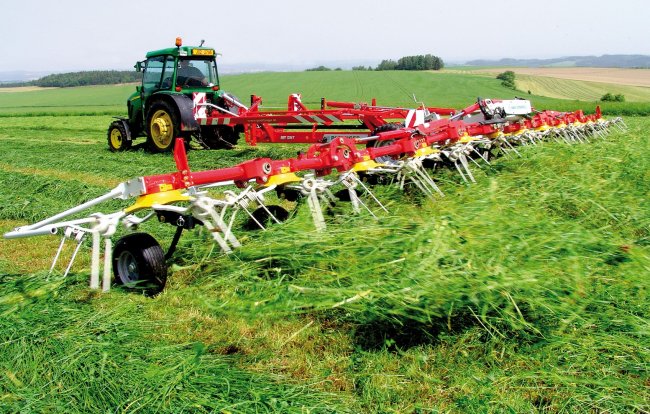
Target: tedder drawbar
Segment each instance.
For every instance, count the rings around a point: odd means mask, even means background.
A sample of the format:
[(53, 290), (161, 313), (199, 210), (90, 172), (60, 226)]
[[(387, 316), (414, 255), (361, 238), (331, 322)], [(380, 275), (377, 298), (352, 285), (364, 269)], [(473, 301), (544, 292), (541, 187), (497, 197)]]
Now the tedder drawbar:
[[(240, 246), (236, 233), (236, 216), (245, 214), (251, 225), (263, 229), (288, 217), (288, 211), (267, 201), (270, 191), (291, 201), (306, 200), (317, 231), (326, 229), (322, 207), (338, 201), (350, 201), (354, 213), (364, 213), (375, 217), (386, 208), (372, 192), (372, 183), (415, 187), (432, 199), (444, 195), (432, 177), (434, 169), (444, 166), (454, 168), (467, 183), (475, 181), (470, 167), (489, 163), (495, 155), (519, 154), (517, 147), (551, 141), (571, 143), (603, 138), (615, 127), (625, 130), (622, 118), (604, 120), (598, 107), (594, 115), (586, 115), (582, 112), (536, 111), (527, 100), (499, 100), (480, 99), (474, 104), (443, 117), (426, 107), (415, 110), (335, 103), (342, 110), (336, 114), (324, 110), (314, 114), (301, 105), (294, 94), (294, 117), (318, 122), (363, 113), (364, 119), (375, 130), (370, 134), (350, 135), (337, 131), (323, 142), (313, 143), (296, 157), (285, 159), (255, 158), (230, 167), (203, 171), (191, 171), (181, 136), (176, 138), (178, 145), (173, 146), (176, 171), (166, 174), (138, 177), (122, 183), (106, 194), (34, 224), (19, 227), (5, 234), (6, 238), (60, 234), (62, 239), (50, 270), (54, 269), (66, 240), (74, 240), (77, 244), (64, 274), (69, 272), (77, 254), (87, 235), (92, 238), (90, 288), (101, 289), (108, 292), (114, 275), (118, 283), (155, 292), (163, 288), (167, 277), (167, 262), (173, 253), (183, 231), (204, 226), (225, 254)], [(249, 117), (260, 117), (246, 126), (253, 129), (251, 140), (274, 142), (282, 141), (282, 134), (269, 124), (289, 123), (288, 114), (255, 114), (255, 105), (245, 110)], [(137, 231), (152, 217), (176, 227), (176, 233), (166, 254), (152, 235)], [(195, 122), (204, 125), (227, 123), (220, 108), (211, 114), (202, 92), (194, 92), (192, 108)], [(110, 213), (88, 213), (89, 209), (113, 199), (132, 200), (126, 208)], [(315, 128), (300, 139), (307, 142), (324, 139)], [(113, 244), (112, 238), (119, 230), (127, 233)], [(404, 118), (402, 123), (387, 123), (386, 118)]]

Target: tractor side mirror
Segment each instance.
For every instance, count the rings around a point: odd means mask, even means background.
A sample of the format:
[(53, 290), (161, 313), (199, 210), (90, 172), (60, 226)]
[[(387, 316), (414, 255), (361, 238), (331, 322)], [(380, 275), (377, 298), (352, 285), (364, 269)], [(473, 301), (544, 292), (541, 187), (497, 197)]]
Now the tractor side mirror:
[(134, 65), (134, 69), (135, 68), (137, 72), (142, 72), (142, 66), (143, 62), (139, 61), (140, 62), (136, 62), (136, 64)]

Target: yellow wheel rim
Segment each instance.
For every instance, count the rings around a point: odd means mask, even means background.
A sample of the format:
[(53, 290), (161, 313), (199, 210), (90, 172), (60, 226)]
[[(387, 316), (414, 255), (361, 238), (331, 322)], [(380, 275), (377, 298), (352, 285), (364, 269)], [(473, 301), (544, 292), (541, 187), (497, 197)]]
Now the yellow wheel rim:
[(123, 137), (119, 129), (115, 128), (111, 131), (110, 138), (111, 146), (115, 149), (120, 149), (122, 146), (123, 141)]
[(157, 110), (151, 118), (150, 131), (153, 142), (159, 149), (166, 149), (170, 145), (173, 139), (173, 123), (170, 115), (164, 110)]

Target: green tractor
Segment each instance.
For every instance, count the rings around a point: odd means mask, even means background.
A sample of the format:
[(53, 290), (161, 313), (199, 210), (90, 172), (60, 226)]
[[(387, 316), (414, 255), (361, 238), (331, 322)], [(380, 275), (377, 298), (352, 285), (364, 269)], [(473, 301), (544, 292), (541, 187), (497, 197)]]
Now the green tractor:
[(194, 93), (205, 93), (207, 111), (219, 108), (236, 113), (239, 109), (236, 98), (220, 90), (215, 49), (203, 47), (203, 40), (200, 46), (182, 46), (182, 39), (176, 38), (176, 47), (147, 52), (146, 60), (136, 63), (135, 67), (138, 72), (142, 72), (142, 84), (136, 87), (136, 92), (127, 99), (128, 118), (118, 117), (116, 121), (112, 122), (108, 130), (108, 146), (111, 151), (123, 151), (129, 149), (136, 138), (146, 136), (147, 147), (154, 152), (166, 152), (171, 150), (177, 137), (183, 137), (188, 145), (192, 137), (205, 148), (230, 148), (236, 144), (243, 127), (223, 125), (207, 126), (199, 125), (194, 116)]

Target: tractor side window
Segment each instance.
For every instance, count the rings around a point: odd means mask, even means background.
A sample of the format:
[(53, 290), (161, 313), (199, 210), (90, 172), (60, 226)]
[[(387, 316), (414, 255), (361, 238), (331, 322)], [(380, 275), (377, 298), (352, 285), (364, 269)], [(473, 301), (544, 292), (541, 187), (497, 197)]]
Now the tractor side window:
[(145, 93), (160, 89), (162, 79), (162, 75), (164, 67), (165, 57), (162, 56), (158, 57), (151, 58), (147, 60), (146, 67), (143, 76), (143, 86)]
[(174, 72), (174, 58), (168, 55), (165, 61), (164, 69), (162, 77), (162, 82), (159, 89), (171, 89)]
[(216, 62), (212, 60), (210, 61), (206, 61), (206, 70), (207, 76), (211, 85), (217, 85), (218, 87), (219, 83), (218, 74), (216, 68)]

